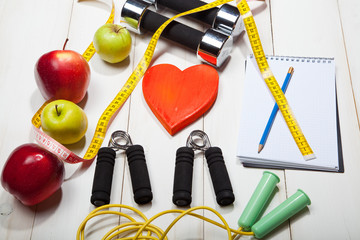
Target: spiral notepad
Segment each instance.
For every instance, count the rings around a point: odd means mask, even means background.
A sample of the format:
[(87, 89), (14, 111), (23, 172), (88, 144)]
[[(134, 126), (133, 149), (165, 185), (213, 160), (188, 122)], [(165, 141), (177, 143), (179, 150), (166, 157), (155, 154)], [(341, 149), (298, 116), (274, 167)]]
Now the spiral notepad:
[(237, 155), (244, 166), (285, 169), (290, 168), (343, 172), (341, 143), (337, 113), (336, 87), (335, 76), (335, 60), (330, 58), (311, 58), (276, 56), (268, 56), (267, 59), (271, 69), (280, 86), (284, 80), (289, 67), (294, 67), (294, 72), (285, 95), (300, 126), (309, 144), (316, 155), (316, 159), (307, 161), (302, 156), (279, 110), (263, 150), (258, 154), (258, 145), (275, 102), (259, 72), (254, 56), (248, 56), (246, 66), (246, 75), (244, 84), (239, 131), (239, 135)]

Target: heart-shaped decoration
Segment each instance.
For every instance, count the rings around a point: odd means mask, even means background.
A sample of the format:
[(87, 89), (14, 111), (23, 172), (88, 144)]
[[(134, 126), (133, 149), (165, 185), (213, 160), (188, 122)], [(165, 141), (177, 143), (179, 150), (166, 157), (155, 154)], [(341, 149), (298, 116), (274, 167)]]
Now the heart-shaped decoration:
[(192, 66), (182, 71), (174, 65), (168, 64), (160, 64), (152, 67), (144, 75), (142, 87), (145, 100), (156, 117), (170, 134), (173, 135), (194, 121), (207, 111), (213, 104), (217, 96), (219, 79), (218, 73), (213, 67), (204, 64)]

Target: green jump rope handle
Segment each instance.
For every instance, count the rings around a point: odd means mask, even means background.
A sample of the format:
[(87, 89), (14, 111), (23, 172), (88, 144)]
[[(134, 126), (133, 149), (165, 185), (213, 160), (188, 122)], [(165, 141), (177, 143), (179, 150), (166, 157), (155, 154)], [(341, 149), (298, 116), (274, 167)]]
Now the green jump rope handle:
[(307, 206), (311, 204), (310, 198), (301, 190), (299, 189), (296, 193), (291, 196), (277, 207), (262, 218), (251, 227), (251, 231), (255, 233), (254, 234), (256, 238), (262, 238), (273, 230), (281, 224), (297, 213)]
[(280, 180), (278, 176), (271, 172), (264, 171), (261, 179), (251, 197), (241, 215), (238, 221), (238, 225), (243, 228), (244, 231), (249, 231), (260, 215), (263, 211), (275, 189), (277, 184)]

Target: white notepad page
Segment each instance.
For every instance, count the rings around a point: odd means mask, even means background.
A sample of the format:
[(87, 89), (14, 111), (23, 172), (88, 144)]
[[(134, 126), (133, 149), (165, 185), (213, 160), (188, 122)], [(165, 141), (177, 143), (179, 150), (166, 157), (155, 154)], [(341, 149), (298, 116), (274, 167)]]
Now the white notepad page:
[(302, 156), (279, 110), (263, 150), (259, 153), (257, 152), (259, 143), (275, 102), (262, 77), (253, 56), (249, 56), (247, 60), (246, 75), (243, 91), (243, 95), (238, 146), (238, 156), (243, 163), (267, 165), (283, 168), (289, 167), (337, 171), (339, 167), (336, 113), (336, 100), (335, 63), (333, 59), (268, 56), (269, 65), (276, 79), (281, 87), (290, 66), (295, 69), (285, 94), (289, 104), (307, 140), (317, 159), (306, 161)]

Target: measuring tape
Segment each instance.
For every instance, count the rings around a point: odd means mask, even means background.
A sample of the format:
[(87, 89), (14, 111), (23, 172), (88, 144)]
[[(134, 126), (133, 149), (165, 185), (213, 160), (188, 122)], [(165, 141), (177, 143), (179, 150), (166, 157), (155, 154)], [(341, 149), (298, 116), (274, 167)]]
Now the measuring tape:
[[(161, 34), (168, 24), (175, 19), (182, 16), (213, 8), (231, 1), (233, 0), (218, 0), (213, 2), (185, 12), (179, 14), (169, 19), (159, 27), (152, 37), (144, 55), (125, 84), (105, 110), (98, 121), (92, 140), (83, 158), (78, 156), (58, 142), (40, 130), (41, 124), (41, 113), (42, 111), (49, 101), (45, 102), (41, 108), (36, 113), (32, 119), (33, 128), (35, 135), (35, 139), (38, 143), (58, 156), (62, 160), (69, 163), (77, 163), (94, 159), (105, 137), (109, 123), (116, 114), (120, 107), (123, 105), (145, 73), (152, 59), (156, 46)], [(84, 53), (83, 56), (88, 62), (95, 53), (95, 51), (93, 44), (91, 43)], [(114, 21), (114, 4), (112, 1), (112, 8), (110, 16), (107, 23)]]
[(299, 149), (305, 160), (310, 160), (316, 158), (302, 131), (299, 126), (284, 94), (270, 69), (269, 65), (262, 47), (261, 43), (257, 29), (253, 16), (247, 3), (245, 0), (236, 0), (236, 4), (243, 19), (244, 23), (251, 46), (258, 66), (264, 80), (275, 100), (294, 139)]
[[(125, 84), (105, 110), (98, 121), (92, 140), (83, 158), (81, 158), (49, 136), (40, 130), (41, 124), (41, 112), (49, 101), (45, 102), (41, 108), (36, 113), (32, 119), (33, 128), (35, 135), (35, 140), (41, 145), (55, 154), (64, 161), (70, 163), (76, 163), (94, 159), (105, 137), (109, 123), (116, 114), (120, 107), (123, 105), (145, 73), (152, 59), (156, 46), (161, 34), (168, 24), (179, 17), (209, 9), (233, 1), (231, 0), (218, 0), (213, 2), (185, 12), (179, 14), (169, 19), (159, 27), (152, 37), (145, 53)], [(302, 154), (306, 160), (315, 158), (314, 154), (306, 140), (292, 112), (286, 99), (270, 69), (265, 56), (251, 11), (245, 0), (236, 0), (237, 6), (242, 16), (255, 57), (263, 77), (269, 89), (274, 97), (296, 143)], [(88, 61), (91, 59), (95, 52), (92, 42), (82, 56)], [(112, 7), (110, 16), (106, 22), (111, 24), (114, 20), (114, 3), (112, 0)]]

